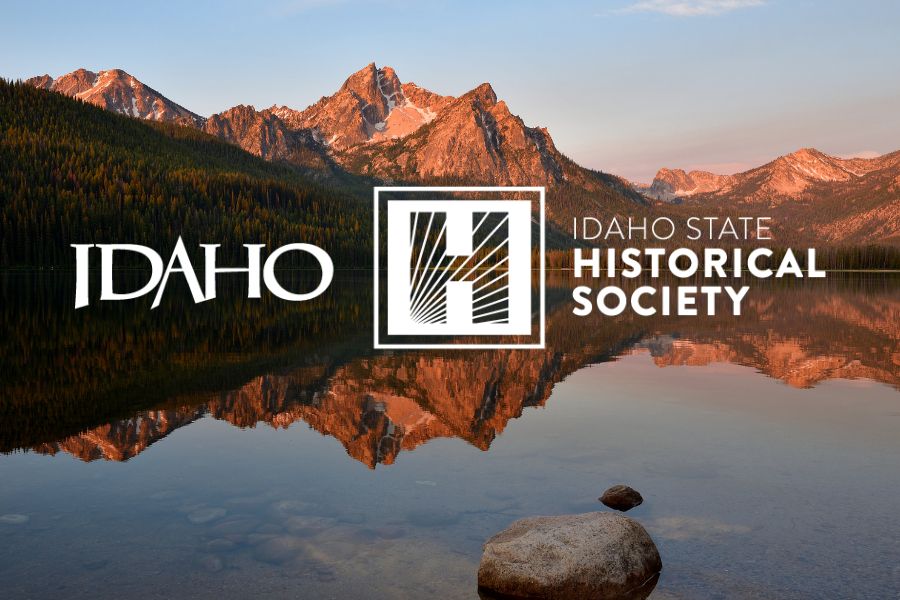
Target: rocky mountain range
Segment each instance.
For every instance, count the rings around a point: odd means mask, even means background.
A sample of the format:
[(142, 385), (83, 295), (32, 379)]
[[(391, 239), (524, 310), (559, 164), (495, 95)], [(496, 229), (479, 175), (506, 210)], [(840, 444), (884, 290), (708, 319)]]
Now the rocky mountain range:
[(804, 148), (797, 151), (777, 158), (762, 166), (732, 175), (722, 175), (697, 170), (686, 172), (680, 169), (660, 169), (650, 186), (637, 186), (640, 191), (655, 199), (664, 201), (709, 196), (716, 196), (722, 199), (748, 203), (759, 202), (775, 202), (791, 199), (802, 199), (805, 193), (825, 184), (836, 189), (865, 183), (868, 175), (889, 169), (900, 178), (900, 151), (873, 158), (841, 158), (829, 155), (812, 148)]
[(373, 63), (352, 74), (335, 93), (302, 110), (280, 105), (260, 110), (243, 104), (204, 118), (172, 102), (123, 71), (117, 69), (95, 73), (82, 69), (54, 79), (47, 75), (28, 79), (30, 85), (66, 94), (127, 116), (190, 125), (266, 159), (291, 163), (308, 169), (323, 170), (335, 164), (349, 172), (392, 181), (464, 180), (474, 184), (515, 185), (536, 185), (573, 184), (584, 190), (600, 192), (605, 200), (613, 199), (628, 204), (643, 204), (642, 197), (631, 189), (624, 180), (582, 168), (559, 153), (547, 129), (527, 126), (497, 95), (487, 82), (458, 97), (440, 95), (410, 82), (403, 83), (391, 67), (378, 67)]
[[(378, 68), (373, 62), (349, 77), (337, 92), (302, 110), (276, 105), (262, 111), (242, 104), (204, 119), (171, 101), (118, 68), (97, 73), (81, 69), (54, 79), (47, 75), (28, 79), (30, 85), (69, 95), (128, 116), (194, 126), (266, 159), (319, 166), (325, 154), (335, 156), (344, 165), (358, 164), (360, 156), (373, 160), (357, 169), (371, 175), (407, 177), (473, 177), (495, 183), (518, 184), (550, 183), (564, 179), (562, 159), (546, 131), (527, 127), (518, 117), (513, 116), (487, 83), (460, 97), (442, 96), (411, 83), (402, 83), (391, 67)], [(417, 136), (415, 143), (398, 147), (397, 141), (407, 138), (431, 123), (428, 134)]]
[(823, 240), (836, 243), (895, 244), (900, 238), (900, 151), (872, 159), (835, 157), (807, 147), (747, 171), (730, 175), (662, 168), (650, 185), (630, 184), (621, 178), (583, 168), (564, 156), (556, 147), (547, 129), (527, 126), (485, 82), (459, 97), (438, 94), (411, 82), (402, 82), (393, 68), (372, 63), (349, 76), (336, 92), (303, 109), (277, 105), (261, 110), (243, 104), (204, 118), (168, 99), (118, 68), (97, 73), (81, 69), (54, 79), (47, 75), (29, 79), (28, 84), (69, 95), (131, 117), (191, 126), (263, 158), (292, 164), (315, 176), (359, 175), (391, 182), (463, 182), (486, 185), (548, 185), (547, 217), (562, 230), (569, 228), (572, 216), (637, 214), (655, 202), (649, 211), (668, 215), (677, 203), (695, 211), (752, 209), (770, 214), (782, 239)]
[(661, 169), (650, 186), (635, 185), (636, 190), (661, 204), (681, 204), (688, 210), (707, 212), (721, 210), (751, 210), (771, 216), (776, 226), (776, 236), (785, 239), (801, 239), (808, 242), (896, 244), (900, 238), (900, 150), (874, 158), (839, 158), (811, 148), (805, 148), (780, 157), (762, 166), (732, 175), (719, 175), (704, 171), (684, 171), (680, 169)]

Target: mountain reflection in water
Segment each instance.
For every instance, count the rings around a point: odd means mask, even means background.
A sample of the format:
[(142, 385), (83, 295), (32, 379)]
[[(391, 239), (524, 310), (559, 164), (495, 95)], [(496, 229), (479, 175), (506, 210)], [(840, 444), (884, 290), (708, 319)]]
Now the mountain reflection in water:
[(213, 302), (197, 305), (172, 299), (153, 312), (141, 303), (116, 303), (77, 312), (71, 306), (70, 277), (9, 273), (0, 282), (4, 299), (0, 317), (7, 332), (0, 350), (4, 363), (0, 409), (0, 451), (26, 450), (51, 455), (67, 453), (84, 460), (128, 461), (173, 432), (207, 415), (242, 428), (263, 424), (279, 429), (302, 423), (341, 442), (348, 455), (372, 468), (393, 463), (402, 451), (410, 451), (434, 438), (459, 438), (484, 451), (525, 408), (545, 405), (555, 384), (585, 366), (634, 353), (649, 353), (657, 367), (684, 365), (699, 367), (724, 362), (747, 366), (796, 388), (810, 388), (827, 379), (869, 379), (900, 388), (900, 279), (889, 275), (832, 275), (824, 282), (752, 286), (742, 316), (690, 317), (576, 317), (571, 314), (571, 280), (557, 275), (548, 282), (547, 347), (543, 350), (428, 351), (384, 352), (371, 350), (371, 280), (337, 279), (328, 294), (310, 303), (294, 304), (268, 299), (251, 301), (241, 298), (240, 284)]

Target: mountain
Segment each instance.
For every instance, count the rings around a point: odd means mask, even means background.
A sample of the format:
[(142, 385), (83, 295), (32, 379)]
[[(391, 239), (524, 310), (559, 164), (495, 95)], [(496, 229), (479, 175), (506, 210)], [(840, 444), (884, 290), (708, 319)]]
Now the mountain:
[(811, 185), (805, 194), (803, 202), (783, 203), (779, 208), (783, 221), (794, 224), (800, 230), (809, 231), (811, 237), (817, 240), (845, 244), (869, 244), (876, 243), (895, 246), (900, 245), (900, 151), (873, 160), (879, 161), (878, 168), (859, 177), (853, 178), (839, 184), (824, 182)]
[(350, 76), (335, 94), (322, 98), (315, 104), (301, 111), (282, 106), (274, 106), (269, 110), (283, 119), (292, 127), (314, 130), (320, 140), (333, 149), (340, 151), (361, 143), (405, 137), (420, 127), (432, 121), (437, 115), (453, 98), (437, 94), (411, 83), (401, 83), (395, 71), (390, 67), (377, 68), (374, 62)]
[[(434, 180), (465, 180), (472, 183), (507, 185), (552, 185), (569, 181), (590, 189), (602, 189), (630, 201), (641, 199), (624, 186), (613, 185), (570, 161), (558, 151), (546, 129), (527, 127), (496, 95), (490, 84), (485, 83), (458, 98), (438, 94), (410, 82), (402, 83), (392, 67), (378, 67), (373, 62), (348, 77), (339, 90), (303, 110), (277, 105), (251, 115), (243, 106), (212, 116), (203, 129), (268, 159), (283, 159), (290, 156), (298, 143), (311, 147), (315, 143), (339, 164), (351, 172), (391, 180), (411, 181)], [(248, 141), (246, 130), (235, 122), (255, 122)], [(287, 132), (303, 132), (300, 142), (292, 140)], [(278, 143), (259, 144), (261, 137)]]
[(119, 69), (106, 70), (96, 73), (82, 68), (54, 79), (48, 74), (28, 79), (26, 83), (39, 88), (58, 92), (94, 104), (110, 111), (134, 117), (156, 121), (177, 123), (183, 125), (202, 126), (204, 119), (200, 116), (173, 102), (124, 71)]
[(756, 168), (732, 175), (718, 175), (706, 172), (661, 169), (650, 186), (635, 187), (646, 196), (662, 203), (681, 204), (671, 209), (681, 211), (686, 215), (701, 212), (707, 215), (751, 210), (772, 218), (774, 237), (784, 243), (855, 245), (896, 245), (900, 240), (900, 151), (873, 158), (838, 158), (810, 148), (804, 148)]
[(695, 194), (715, 192), (726, 187), (734, 177), (727, 175), (719, 175), (704, 171), (695, 170), (687, 172), (681, 169), (672, 169), (662, 168), (658, 172), (650, 186), (635, 185), (638, 191), (651, 198), (664, 201), (674, 201), (683, 196), (690, 196)]
[(269, 109), (292, 127), (311, 130), (328, 148), (337, 161), (353, 172), (393, 180), (466, 180), (474, 183), (512, 185), (552, 185), (569, 181), (595, 188), (608, 188), (608, 184), (566, 158), (557, 150), (547, 129), (529, 127), (500, 100), (490, 84), (484, 83), (459, 97), (441, 95), (411, 83), (402, 83), (392, 67), (379, 68), (372, 63), (350, 76), (336, 93), (301, 111), (279, 106)]
[(879, 194), (880, 176), (886, 174), (892, 179), (900, 175), (900, 151), (869, 159), (856, 158), (844, 159), (831, 156), (814, 149), (806, 148), (778, 158), (760, 167), (735, 175), (733, 183), (713, 193), (726, 200), (753, 203), (777, 204), (787, 200), (824, 201), (853, 189), (871, 187), (872, 195)]
[(680, 198), (707, 195), (715, 195), (742, 202), (767, 202), (801, 198), (811, 188), (819, 184), (831, 184), (836, 190), (843, 184), (855, 184), (873, 172), (900, 166), (900, 151), (871, 159), (857, 158), (847, 159), (831, 156), (812, 148), (804, 148), (792, 153), (782, 156), (766, 164), (750, 170), (732, 175), (719, 175), (703, 171), (686, 172), (680, 169), (660, 169), (649, 187), (643, 190), (646, 195), (664, 201)]
[(460, 97), (446, 100), (432, 120), (406, 135), (353, 147), (337, 157), (353, 170), (392, 179), (442, 179), (463, 178), (474, 182), (503, 185), (549, 185), (561, 183), (581, 169), (560, 155), (546, 129), (527, 127), (521, 119), (511, 113), (505, 102), (499, 101), (492, 87), (485, 83)]
[(402, 83), (394, 69), (370, 64), (349, 76), (337, 92), (302, 110), (279, 105), (262, 110), (241, 104), (205, 119), (170, 101), (120, 69), (94, 73), (81, 69), (53, 80), (47, 75), (28, 79), (29, 85), (60, 92), (129, 116), (193, 126), (267, 160), (291, 163), (308, 171), (338, 170), (393, 181), (465, 181), (469, 184), (570, 186), (565, 198), (548, 197), (549, 215), (566, 221), (574, 207), (565, 205), (575, 194), (591, 193), (587, 207), (596, 214), (645, 204), (643, 197), (620, 178), (584, 169), (560, 153), (546, 128), (528, 127), (496, 94), (490, 84), (484, 83), (458, 98), (438, 94), (410, 82)]

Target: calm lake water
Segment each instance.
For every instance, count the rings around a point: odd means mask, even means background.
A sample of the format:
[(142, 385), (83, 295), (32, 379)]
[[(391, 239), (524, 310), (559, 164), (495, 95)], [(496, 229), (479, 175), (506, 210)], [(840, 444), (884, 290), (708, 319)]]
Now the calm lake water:
[(659, 546), (665, 569), (652, 598), (899, 598), (900, 584), (900, 278), (891, 275), (831, 276), (824, 282), (752, 288), (742, 317), (582, 319), (571, 316), (570, 282), (550, 279), (546, 350), (383, 352), (371, 350), (371, 281), (340, 278), (324, 298), (303, 304), (241, 299), (241, 285), (198, 307), (175, 295), (151, 313), (148, 300), (72, 310), (72, 275), (22, 274), (0, 276), (0, 362), (0, 598), (476, 598), (476, 572), (483, 541), (519, 517), (605, 510), (596, 498), (610, 485), (625, 482), (643, 493), (645, 504), (628, 513), (645, 525)]

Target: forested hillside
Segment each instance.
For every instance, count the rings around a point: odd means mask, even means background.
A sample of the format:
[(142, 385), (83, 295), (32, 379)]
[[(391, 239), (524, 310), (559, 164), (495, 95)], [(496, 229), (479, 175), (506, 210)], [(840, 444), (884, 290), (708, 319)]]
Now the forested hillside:
[[(73, 263), (71, 243), (134, 243), (152, 246), (165, 254), (180, 234), (189, 246), (201, 243), (222, 243), (221, 261), (240, 262), (243, 243), (266, 243), (270, 247), (300, 241), (322, 246), (336, 261), (370, 257), (369, 202), (350, 191), (336, 191), (314, 183), (292, 166), (268, 162), (192, 128), (137, 120), (25, 84), (0, 81), (0, 263), (4, 266), (68, 266)], [(289, 264), (289, 254), (279, 266)]]

